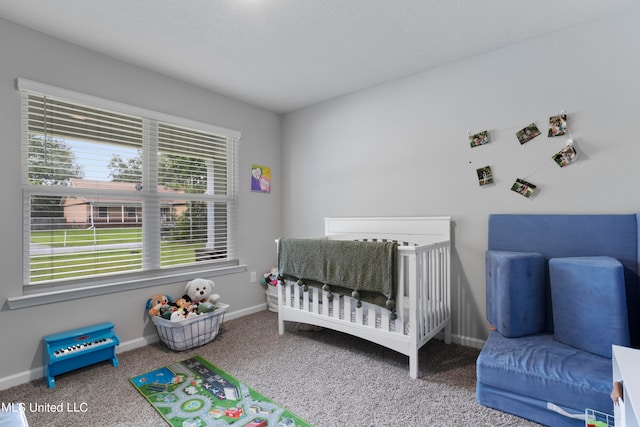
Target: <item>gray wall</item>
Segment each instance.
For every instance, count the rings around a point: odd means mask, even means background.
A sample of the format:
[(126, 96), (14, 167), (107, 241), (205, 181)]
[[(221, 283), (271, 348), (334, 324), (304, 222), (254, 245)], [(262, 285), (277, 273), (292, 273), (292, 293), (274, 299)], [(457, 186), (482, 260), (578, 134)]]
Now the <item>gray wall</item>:
[[(0, 340), (3, 344), (0, 368), (0, 389), (42, 374), (42, 336), (48, 334), (103, 321), (113, 321), (124, 348), (144, 344), (143, 336), (154, 336), (155, 330), (145, 314), (144, 305), (148, 297), (158, 292), (179, 296), (184, 290), (184, 282), (169, 285), (9, 311), (5, 299), (20, 296), (22, 279), (22, 220), (20, 148), (20, 98), (15, 86), (16, 77), (21, 77), (96, 96), (186, 118), (242, 131), (240, 146), (239, 252), (240, 261), (248, 266), (248, 272), (214, 278), (217, 292), (230, 307), (232, 315), (263, 308), (264, 294), (259, 283), (250, 283), (249, 271), (256, 271), (259, 277), (275, 263), (275, 240), (281, 233), (281, 217), (282, 185), (280, 173), (281, 117), (277, 114), (239, 102), (115, 60), (44, 35), (0, 19), (0, 55), (2, 59), (0, 70), (0, 173), (2, 209), (0, 227), (2, 256), (0, 262), (2, 277), (0, 288)], [(254, 162), (272, 167), (273, 190), (268, 194), (250, 193), (250, 166)]]
[[(14, 86), (17, 76), (241, 131), (240, 258), (258, 277), (275, 262), (273, 239), (281, 235), (300, 236), (323, 234), (323, 216), (394, 215), (451, 215), (454, 222), (453, 299), (453, 331), (458, 342), (479, 346), (488, 333), (484, 307), (484, 256), (488, 213), (623, 213), (640, 211), (633, 187), (640, 177), (636, 164), (640, 150), (634, 125), (640, 110), (640, 31), (637, 12), (598, 21), (482, 55), (285, 115), (281, 122), (279, 115), (154, 74), (0, 20), (0, 145), (4, 151), (0, 159), (0, 195), (3, 201), (1, 232), (0, 339), (3, 343), (0, 388), (42, 373), (41, 335), (105, 320), (113, 321), (122, 340), (133, 345), (154, 332), (143, 310), (144, 301), (156, 291), (174, 294), (182, 290), (184, 283), (10, 311), (3, 299), (21, 294), (21, 221), (19, 96)], [(237, 314), (253, 310), (265, 301), (259, 284), (249, 283), (249, 272), (215, 278), (218, 292)], [(566, 110), (572, 135), (579, 152), (577, 162), (561, 170), (550, 158), (563, 147), (567, 138), (546, 138), (548, 117)], [(271, 166), (273, 186), (271, 195), (249, 193), (249, 167), (253, 162)], [(525, 178), (539, 186), (539, 194), (531, 201), (508, 190), (516, 178)], [(544, 134), (521, 147), (515, 138), (515, 132), (534, 121)], [(491, 143), (471, 150), (466, 136), (468, 131), (489, 130)], [(478, 187), (475, 169), (488, 165), (493, 169), (496, 184), (486, 188)]]
[[(623, 213), (640, 211), (640, 200), (633, 189), (640, 178), (637, 124), (640, 111), (640, 11), (612, 17), (487, 53), (285, 115), (283, 128), (284, 235), (321, 235), (325, 216), (359, 216), (451, 215), (454, 222), (454, 248), (452, 296), (454, 338), (459, 342), (479, 346), (490, 328), (485, 319), (485, 279), (484, 256), (487, 240), (487, 214), (496, 213)], [(567, 111), (570, 136), (547, 138), (549, 117), (563, 110)], [(574, 138), (578, 156), (575, 163), (560, 169), (550, 157), (564, 147), (568, 137)], [(509, 190), (516, 178), (523, 178), (537, 185), (540, 193), (529, 200)], [(521, 146), (514, 133), (534, 121), (544, 134)], [(496, 185), (481, 188), (477, 182), (476, 169), (487, 165), (492, 167)], [(491, 143), (472, 149), (468, 144), (467, 132), (489, 131)]]

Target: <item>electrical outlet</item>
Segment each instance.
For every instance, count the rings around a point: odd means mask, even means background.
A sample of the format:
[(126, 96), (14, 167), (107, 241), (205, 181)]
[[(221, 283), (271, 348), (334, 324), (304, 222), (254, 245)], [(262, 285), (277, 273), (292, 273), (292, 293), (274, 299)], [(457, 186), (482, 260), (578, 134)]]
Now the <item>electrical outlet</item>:
[(250, 275), (250, 283), (255, 283), (256, 281), (256, 272), (251, 272)]

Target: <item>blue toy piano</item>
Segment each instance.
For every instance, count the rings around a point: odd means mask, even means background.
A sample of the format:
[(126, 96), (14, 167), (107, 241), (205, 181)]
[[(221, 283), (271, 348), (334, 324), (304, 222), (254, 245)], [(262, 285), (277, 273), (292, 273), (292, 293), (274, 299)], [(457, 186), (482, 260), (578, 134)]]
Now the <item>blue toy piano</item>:
[(110, 359), (113, 366), (118, 366), (118, 360), (116, 356), (115, 349), (119, 342), (112, 322), (106, 322), (98, 324), (54, 334), (43, 337), (44, 343), (44, 362), (45, 374), (49, 388), (53, 388), (55, 384), (54, 376)]

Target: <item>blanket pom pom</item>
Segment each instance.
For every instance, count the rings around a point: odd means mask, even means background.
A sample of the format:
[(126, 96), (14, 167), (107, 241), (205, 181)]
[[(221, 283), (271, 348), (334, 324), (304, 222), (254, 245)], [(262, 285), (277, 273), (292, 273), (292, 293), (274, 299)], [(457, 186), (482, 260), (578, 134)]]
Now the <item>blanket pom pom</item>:
[(392, 312), (390, 316), (391, 320), (396, 320), (398, 316), (397, 315), (395, 312)]
[(396, 304), (394, 299), (388, 299), (386, 302), (386, 307), (391, 311), (393, 311), (395, 308)]
[(301, 279), (300, 279), (295, 283), (299, 286), (303, 286), (304, 284), (303, 280)]
[(332, 301), (333, 299), (333, 295), (331, 291), (331, 287), (327, 284), (324, 284), (322, 288), (323, 291), (327, 292), (327, 297), (329, 301)]
[(360, 293), (356, 290), (354, 290), (351, 295), (357, 302), (356, 306), (357, 308), (361, 308), (362, 307), (362, 303), (360, 300)]

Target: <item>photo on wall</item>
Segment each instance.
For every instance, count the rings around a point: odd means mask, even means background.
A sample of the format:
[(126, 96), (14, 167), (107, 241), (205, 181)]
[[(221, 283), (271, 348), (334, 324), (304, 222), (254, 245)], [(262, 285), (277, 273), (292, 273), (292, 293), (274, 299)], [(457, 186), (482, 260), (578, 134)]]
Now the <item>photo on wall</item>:
[(253, 192), (270, 193), (271, 186), (270, 167), (263, 166), (259, 165), (251, 165), (251, 191)]
[(527, 198), (529, 198), (533, 195), (536, 190), (536, 186), (524, 180), (518, 178), (515, 182), (511, 188), (511, 190)]
[(516, 133), (517, 138), (521, 145), (526, 143), (541, 134), (535, 123), (531, 123), (531, 124), (527, 126), (521, 130)]
[(575, 157), (576, 157), (577, 153), (573, 145), (567, 145), (564, 149), (552, 156), (553, 160), (559, 165), (557, 166), (563, 167), (574, 161)]
[(469, 135), (469, 140), (471, 148), (487, 144), (489, 142), (489, 138), (488, 131), (486, 130), (472, 135)]
[(551, 116), (549, 120), (549, 126), (548, 137), (552, 137), (565, 135), (567, 128), (567, 119), (566, 114), (559, 114), (561, 115)]
[(480, 186), (488, 185), (493, 183), (493, 179), (492, 172), (490, 166), (484, 166), (486, 167), (479, 168), (475, 171), (477, 171), (478, 181)]

